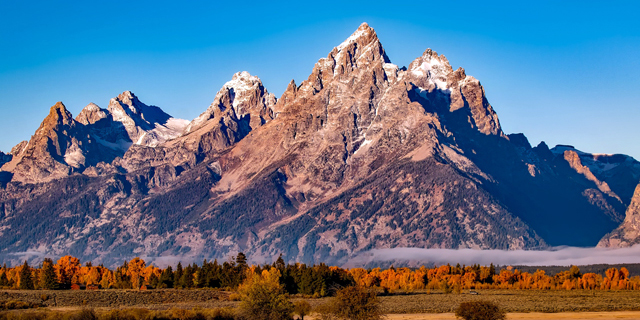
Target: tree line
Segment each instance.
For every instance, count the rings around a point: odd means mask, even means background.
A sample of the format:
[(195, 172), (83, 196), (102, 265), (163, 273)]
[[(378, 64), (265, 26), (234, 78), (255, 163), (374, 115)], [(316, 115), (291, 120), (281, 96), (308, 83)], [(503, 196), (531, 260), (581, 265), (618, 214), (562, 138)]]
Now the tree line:
[(554, 275), (547, 275), (542, 269), (532, 273), (510, 268), (498, 270), (493, 266), (455, 266), (445, 265), (431, 268), (423, 267), (415, 269), (406, 268), (370, 269), (356, 268), (348, 269), (322, 264), (308, 266), (302, 263), (286, 264), (281, 255), (273, 264), (259, 265), (249, 265), (243, 252), (223, 263), (204, 260), (201, 265), (194, 263), (184, 266), (179, 262), (174, 269), (171, 265), (164, 269), (148, 264), (141, 258), (135, 258), (112, 270), (102, 265), (95, 266), (88, 262), (83, 266), (78, 259), (72, 256), (64, 256), (55, 262), (47, 257), (39, 266), (34, 268), (25, 261), (22, 265), (10, 268), (5, 265), (0, 269), (0, 287), (7, 289), (19, 289), (28, 290), (37, 289), (60, 290), (87, 288), (91, 289), (190, 288), (221, 288), (235, 291), (246, 279), (248, 275), (277, 270), (278, 280), (287, 293), (321, 297), (335, 294), (338, 289), (355, 285), (365, 288), (380, 289), (384, 291), (441, 290), (451, 292), (472, 289), (512, 289), (567, 290), (581, 289), (592, 290), (640, 290), (640, 276), (631, 276), (626, 268), (609, 268), (604, 275), (592, 273), (581, 273), (576, 265)]

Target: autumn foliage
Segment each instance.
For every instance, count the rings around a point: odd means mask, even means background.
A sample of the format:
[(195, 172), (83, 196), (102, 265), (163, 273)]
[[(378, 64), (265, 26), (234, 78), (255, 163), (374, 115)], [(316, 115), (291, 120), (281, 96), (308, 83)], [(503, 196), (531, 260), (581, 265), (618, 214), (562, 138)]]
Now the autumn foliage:
[(640, 290), (640, 277), (630, 275), (626, 268), (610, 268), (602, 275), (594, 273), (583, 273), (575, 266), (554, 275), (548, 275), (542, 269), (532, 273), (511, 269), (495, 270), (494, 266), (453, 266), (447, 265), (431, 268), (422, 267), (415, 269), (406, 268), (372, 269), (355, 268), (345, 269), (323, 265), (286, 264), (281, 257), (271, 265), (248, 266), (244, 255), (238, 255), (236, 259), (221, 263), (204, 261), (202, 265), (192, 264), (183, 267), (181, 263), (174, 268), (170, 266), (164, 269), (149, 265), (141, 258), (134, 258), (114, 270), (100, 265), (96, 267), (89, 262), (83, 266), (77, 258), (66, 255), (55, 262), (46, 258), (36, 269), (26, 263), (10, 268), (5, 265), (0, 270), (0, 287), (18, 289), (70, 289), (72, 285), (85, 286), (97, 286), (103, 289), (139, 289), (142, 285), (153, 288), (219, 288), (236, 289), (249, 277), (273, 269), (278, 271), (278, 280), (283, 289), (289, 294), (303, 294), (317, 297), (332, 295), (341, 288), (356, 285), (363, 288), (381, 289), (386, 292), (424, 290), (443, 290), (448, 293), (472, 289), (580, 290)]

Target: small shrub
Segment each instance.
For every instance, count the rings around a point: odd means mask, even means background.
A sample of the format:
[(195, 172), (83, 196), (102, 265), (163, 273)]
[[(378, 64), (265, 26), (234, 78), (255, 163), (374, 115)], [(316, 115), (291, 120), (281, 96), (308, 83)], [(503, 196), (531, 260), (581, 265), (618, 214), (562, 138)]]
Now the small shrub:
[(34, 308), (38, 306), (32, 303), (19, 300), (10, 300), (5, 302), (0, 302), (0, 309), (10, 310), (21, 309), (25, 309)]
[(502, 320), (506, 319), (506, 315), (504, 311), (500, 309), (498, 305), (492, 302), (488, 301), (474, 301), (472, 302), (465, 302), (461, 303), (459, 307), (455, 311), (456, 317), (465, 320)]
[(304, 320), (304, 317), (310, 313), (311, 309), (309, 302), (305, 300), (300, 300), (302, 301), (296, 301), (294, 304), (294, 313), (299, 315), (300, 316), (300, 320)]
[(335, 314), (335, 309), (332, 303), (333, 302), (329, 302), (318, 306), (313, 310), (317, 313), (317, 319), (320, 320), (336, 320), (337, 318)]
[(174, 308), (176, 309), (171, 309), (171, 319), (186, 320), (197, 319), (196, 314), (195, 312), (189, 310)]
[(51, 317), (47, 317), (47, 315), (43, 313), (35, 312), (26, 312), (16, 313), (0, 312), (0, 320), (36, 320), (61, 319), (59, 318)]
[(241, 300), (239, 307), (240, 314), (244, 319), (259, 320), (281, 320), (290, 318), (294, 307), (283, 287), (279, 282), (281, 275), (277, 268), (263, 271), (261, 275), (255, 274), (250, 274), (240, 288)]
[(384, 318), (381, 309), (381, 304), (377, 297), (377, 293), (372, 290), (357, 286), (351, 286), (340, 290), (336, 294), (330, 307), (333, 309), (333, 314), (338, 318), (352, 320), (378, 320)]
[(218, 308), (212, 310), (207, 313), (208, 319), (213, 320), (234, 320), (236, 319), (235, 314), (235, 312), (231, 309), (222, 308)]
[[(103, 314), (100, 318), (102, 320), (138, 320), (135, 316), (124, 310), (110, 310)], [(146, 318), (142, 318), (140, 319), (144, 319)]]
[(449, 294), (452, 293), (453, 289), (452, 288), (449, 284), (448, 282), (443, 280), (441, 284), (441, 287), (445, 294)]
[(84, 309), (74, 314), (73, 314), (68, 317), (69, 320), (98, 320), (98, 318), (96, 314), (93, 310), (88, 309)]

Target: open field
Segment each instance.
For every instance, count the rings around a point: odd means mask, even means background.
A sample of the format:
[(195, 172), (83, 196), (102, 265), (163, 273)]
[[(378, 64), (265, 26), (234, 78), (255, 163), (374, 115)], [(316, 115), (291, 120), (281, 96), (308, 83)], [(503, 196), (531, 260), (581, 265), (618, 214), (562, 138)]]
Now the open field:
[(479, 295), (459, 294), (444, 294), (440, 292), (429, 294), (422, 292), (411, 294), (386, 296), (380, 297), (383, 303), (383, 309), (385, 313), (392, 314), (421, 313), (449, 313), (454, 311), (462, 301), (488, 300), (496, 303), (508, 312), (541, 312), (545, 313), (556, 312), (635, 311), (640, 311), (640, 292), (632, 291), (591, 291), (583, 290), (565, 291), (561, 290), (553, 291), (523, 290), (478, 290)]
[[(479, 295), (419, 291), (410, 293), (380, 296), (383, 310), (388, 315), (390, 320), (445, 319), (455, 319), (453, 312), (462, 301), (487, 300), (495, 302), (509, 313), (509, 319), (640, 319), (640, 291), (586, 291), (582, 290), (568, 291), (506, 290), (478, 290)], [(207, 308), (235, 307), (239, 302), (232, 300), (233, 293), (214, 290), (184, 290), (166, 289), (145, 291), (125, 290), (72, 291), (18, 291), (14, 290), (0, 291), (0, 300), (17, 300), (43, 304), (45, 310), (67, 311), (92, 308), (98, 311), (126, 308), (143, 308), (153, 310)], [(307, 299), (314, 307), (326, 302), (329, 298)], [(46, 300), (42, 300), (43, 295), (49, 296)]]
[[(552, 313), (511, 313), (507, 314), (507, 319), (512, 320), (533, 320), (537, 319), (544, 320), (594, 320), (598, 319), (602, 320), (607, 319), (640, 319), (640, 311), (624, 311), (620, 312), (574, 312)], [(456, 320), (454, 313), (445, 313), (443, 314), (393, 314), (387, 315), (387, 320)]]

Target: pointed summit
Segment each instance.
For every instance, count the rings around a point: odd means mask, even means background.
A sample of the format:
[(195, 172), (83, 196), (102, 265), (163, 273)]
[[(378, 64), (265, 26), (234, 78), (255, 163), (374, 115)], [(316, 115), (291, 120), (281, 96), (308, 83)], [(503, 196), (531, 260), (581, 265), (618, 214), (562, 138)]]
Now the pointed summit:
[(50, 110), (49, 114), (43, 121), (38, 129), (27, 144), (23, 147), (16, 147), (22, 150), (3, 169), (13, 172), (15, 181), (19, 181), (32, 183), (52, 180), (66, 176), (85, 167), (87, 151), (92, 148), (93, 142), (86, 131), (83, 125), (75, 121), (62, 102), (57, 102)]
[(361, 45), (365, 45), (375, 41), (380, 42), (374, 29), (369, 26), (365, 21), (359, 27), (353, 34), (342, 43), (335, 48), (340, 51), (349, 45), (353, 43), (358, 43)]
[(90, 103), (84, 108), (82, 110), (78, 115), (75, 120), (85, 125), (94, 124), (103, 119), (108, 118), (107, 110), (102, 109), (94, 103)]
[(135, 144), (150, 146), (155, 146), (164, 141), (175, 138), (181, 134), (188, 122), (184, 120), (173, 118), (158, 107), (144, 104), (139, 100), (137, 96), (130, 91), (125, 91), (116, 97), (111, 99), (107, 109), (115, 122), (120, 122), (126, 131), (129, 140)]
[[(208, 109), (190, 123), (185, 130), (185, 133), (190, 133), (195, 131), (204, 126), (208, 121), (217, 117), (224, 117), (231, 116), (240, 120), (244, 119), (248, 121), (251, 129), (257, 128), (273, 118), (273, 107), (276, 103), (276, 99), (274, 95), (268, 92), (262, 83), (259, 77), (251, 75), (248, 71), (236, 72), (230, 81), (226, 82), (216, 95), (212, 103)], [(228, 115), (228, 109), (232, 111), (233, 115)]]
[(385, 63), (389, 63), (390, 61), (386, 54), (374, 29), (370, 27), (367, 23), (363, 23), (354, 33), (343, 42), (332, 50), (327, 59), (333, 59), (333, 71), (334, 75), (338, 75), (350, 72), (359, 67), (367, 67), (378, 62)]
[[(355, 32), (339, 45), (333, 48), (326, 58), (321, 58), (316, 64), (309, 78), (301, 84), (300, 90), (304, 92), (309, 92), (314, 95), (324, 88), (327, 83), (331, 82), (335, 78), (340, 78), (345, 82), (349, 78), (373, 78), (374, 81), (386, 81), (385, 67), (390, 66), (390, 61), (386, 54), (374, 29), (370, 27), (367, 23), (363, 23)], [(376, 78), (374, 75), (385, 75), (385, 76)]]
[(69, 125), (73, 122), (73, 118), (70, 112), (68, 111), (63, 103), (59, 101), (54, 105), (50, 109), (48, 116), (44, 119), (41, 125), (41, 128), (52, 128), (56, 126), (65, 125)]

